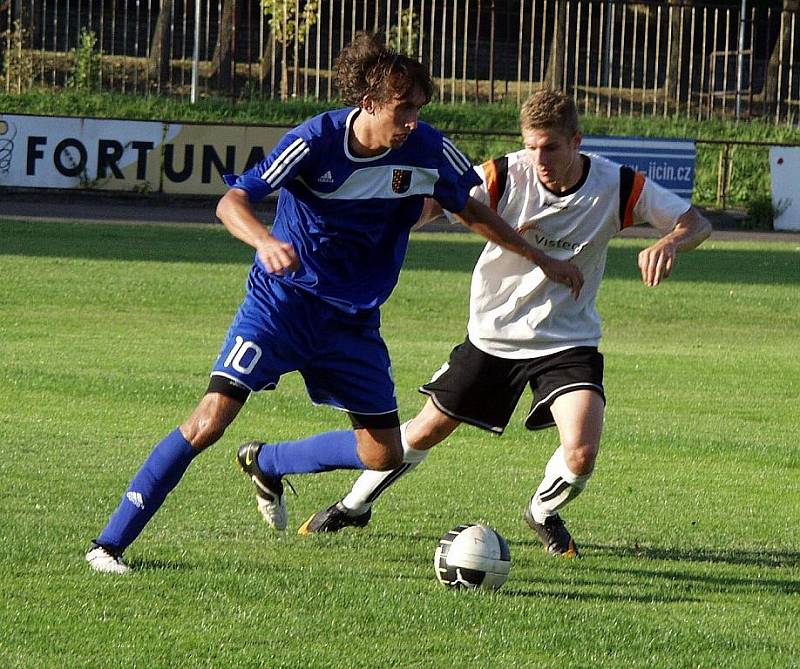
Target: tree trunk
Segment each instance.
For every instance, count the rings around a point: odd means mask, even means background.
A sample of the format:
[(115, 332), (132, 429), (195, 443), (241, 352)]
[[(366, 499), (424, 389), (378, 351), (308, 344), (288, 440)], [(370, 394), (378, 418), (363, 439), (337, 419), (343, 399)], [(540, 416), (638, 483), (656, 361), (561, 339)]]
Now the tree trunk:
[(232, 92), (232, 46), (233, 24), (234, 6), (235, 0), (224, 0), (220, 17), (218, 39), (213, 56), (210, 77), (217, 76), (218, 92)]
[(157, 80), (157, 87), (159, 92), (171, 82), (171, 71), (170, 67), (171, 49), (170, 26), (174, 0), (162, 0), (152, 39), (150, 50), (150, 71), (155, 73)]
[(288, 52), (285, 34), (284, 38), (281, 42), (281, 63), (280, 96), (281, 101), (288, 101), (288, 76), (287, 53)]
[(565, 46), (567, 38), (566, 33), (567, 0), (556, 0), (556, 15), (554, 19), (553, 32), (547, 67), (544, 79), (545, 85), (554, 90), (562, 90), (565, 82), (564, 62), (565, 50)]
[(3, 52), (8, 45), (5, 35), (0, 40), (0, 73), (4, 71), (7, 79), (6, 86), (14, 85), (15, 91), (20, 92), (32, 86), (37, 77), (36, 59), (33, 53), (37, 46), (41, 46), (42, 27), (42, 0), (18, 0), (10, 13), (8, 29), (11, 40), (11, 50), (7, 53)]
[(20, 27), (24, 32), (24, 37), (22, 48), (27, 49), (34, 48), (41, 43), (42, 27), (42, 0), (17, 0), (14, 7), (11, 29), (13, 30), (13, 26), (14, 22), (18, 22)]
[(764, 88), (764, 112), (771, 115), (776, 113), (778, 102), (780, 98), (782, 83), (779, 79), (779, 74), (782, 56), (784, 60), (783, 73), (785, 77), (787, 69), (791, 44), (791, 37), (792, 15), (800, 12), (800, 0), (783, 0), (783, 11), (781, 17), (781, 26), (766, 69)]
[[(694, 0), (668, 0), (669, 18), (669, 51), (665, 81), (665, 92), (669, 100), (678, 107), (680, 103), (681, 81), (686, 77), (686, 66), (682, 51), (688, 47), (689, 40), (685, 38), (685, 32), (684, 27), (686, 23), (687, 12), (691, 11)], [(682, 6), (688, 8), (682, 10)], [(690, 58), (692, 54), (687, 54)]]
[(265, 87), (270, 80), (272, 73), (273, 64), (272, 59), (272, 51), (275, 41), (273, 32), (271, 29), (268, 34), (266, 44), (264, 49), (263, 56), (260, 60), (260, 66), (259, 70), (260, 82), (261, 88)]
[[(300, 30), (301, 24), (300, 4), (299, 0), (295, 0), (295, 33), (293, 43), (293, 52), (292, 56), (293, 64), (293, 71), (292, 92), (295, 97), (299, 96), (299, 82), (300, 78), (299, 73), (299, 63), (300, 65), (299, 48), (300, 40), (298, 36)], [(400, 26), (398, 26), (398, 30), (400, 30)]]

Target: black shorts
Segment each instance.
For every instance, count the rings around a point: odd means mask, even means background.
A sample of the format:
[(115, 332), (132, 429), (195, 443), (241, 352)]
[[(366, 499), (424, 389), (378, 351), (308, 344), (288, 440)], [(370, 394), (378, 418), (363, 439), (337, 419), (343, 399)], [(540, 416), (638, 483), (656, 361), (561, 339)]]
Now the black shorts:
[(430, 396), (437, 408), (447, 415), (459, 421), (501, 434), (507, 425), (525, 387), (529, 383), (533, 393), (533, 401), (524, 425), (532, 431), (556, 425), (549, 407), (558, 396), (579, 389), (592, 389), (605, 400), (603, 385), (603, 355), (594, 347), (577, 347), (542, 357), (522, 359), (507, 359), (488, 354), (478, 349), (467, 339), (454, 348), (447, 363), (434, 375), (431, 381), (420, 388), (420, 392)]

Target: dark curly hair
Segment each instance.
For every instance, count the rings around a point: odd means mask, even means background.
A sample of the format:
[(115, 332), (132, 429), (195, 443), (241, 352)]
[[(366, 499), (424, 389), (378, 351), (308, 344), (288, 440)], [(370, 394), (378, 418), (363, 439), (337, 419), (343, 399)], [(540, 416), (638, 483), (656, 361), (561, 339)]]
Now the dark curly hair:
[(378, 104), (384, 104), (396, 97), (406, 97), (416, 86), (425, 95), (425, 103), (430, 101), (433, 91), (433, 84), (429, 74), (422, 64), (411, 58), (388, 49), (376, 34), (365, 32), (357, 32), (350, 43), (340, 52), (336, 65), (336, 82), (342, 99), (346, 104), (359, 107), (367, 94)]

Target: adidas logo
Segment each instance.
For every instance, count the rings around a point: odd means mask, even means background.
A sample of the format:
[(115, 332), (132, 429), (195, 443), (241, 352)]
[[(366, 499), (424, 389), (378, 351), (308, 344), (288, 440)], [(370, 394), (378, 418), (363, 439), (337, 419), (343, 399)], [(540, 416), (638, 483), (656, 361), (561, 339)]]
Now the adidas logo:
[(126, 497), (133, 505), (140, 509), (144, 510), (144, 502), (142, 494), (138, 492), (127, 492)]
[(327, 171), (327, 172), (318, 178), (318, 182), (323, 183), (332, 183), (333, 179), (332, 175), (330, 171)]

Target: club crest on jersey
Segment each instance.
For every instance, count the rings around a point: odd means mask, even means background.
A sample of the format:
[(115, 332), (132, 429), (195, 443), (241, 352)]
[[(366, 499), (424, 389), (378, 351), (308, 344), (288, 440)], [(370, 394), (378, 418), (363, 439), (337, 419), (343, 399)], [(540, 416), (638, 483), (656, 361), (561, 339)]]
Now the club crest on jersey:
[(407, 192), (411, 184), (412, 171), (403, 169), (394, 169), (392, 175), (392, 182), (391, 184), (393, 192), (400, 194)]

